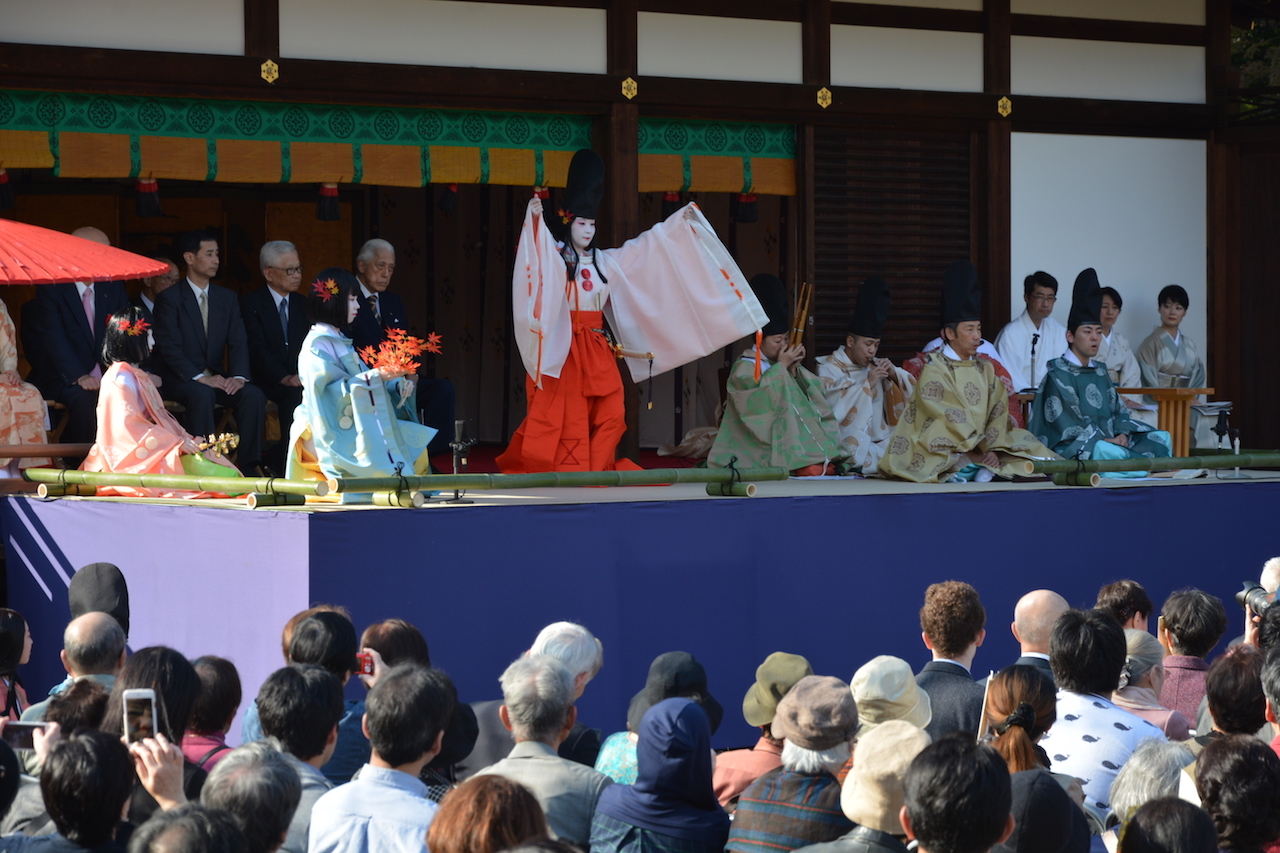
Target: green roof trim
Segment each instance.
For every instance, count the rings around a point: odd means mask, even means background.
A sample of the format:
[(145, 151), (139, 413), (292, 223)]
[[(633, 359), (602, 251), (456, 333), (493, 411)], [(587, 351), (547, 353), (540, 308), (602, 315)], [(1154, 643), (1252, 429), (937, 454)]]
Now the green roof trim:
[(726, 122), (663, 118), (641, 117), (639, 123), (639, 153), (649, 155), (713, 156), (795, 159), (795, 126), (786, 124)]

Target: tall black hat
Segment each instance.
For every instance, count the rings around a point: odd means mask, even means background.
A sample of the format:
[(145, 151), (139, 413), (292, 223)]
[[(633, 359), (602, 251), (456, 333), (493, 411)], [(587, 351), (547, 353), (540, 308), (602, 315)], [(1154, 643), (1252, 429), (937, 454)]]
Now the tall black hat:
[(889, 313), (890, 299), (888, 286), (883, 278), (873, 277), (866, 280), (860, 288), (853, 315), (847, 327), (847, 333), (877, 339), (882, 337), (883, 329)]
[(761, 306), (769, 317), (769, 323), (763, 327), (762, 332), (764, 336), (781, 334), (790, 331), (790, 306), (785, 286), (777, 276), (766, 273), (759, 273), (751, 279), (750, 285)]
[(569, 167), (566, 187), (562, 199), (562, 205), (559, 212), (561, 223), (565, 225), (571, 224), (575, 218), (595, 219), (604, 194), (605, 165), (600, 156), (590, 149), (580, 149), (574, 154)]
[(1096, 272), (1092, 267), (1082, 271), (1076, 278), (1073, 289), (1072, 301), (1067, 328), (1073, 332), (1082, 324), (1101, 325), (1102, 292)]
[(945, 271), (942, 298), (942, 326), (968, 321), (979, 321), (981, 312), (981, 294), (976, 270), (972, 263), (962, 259), (951, 264)]

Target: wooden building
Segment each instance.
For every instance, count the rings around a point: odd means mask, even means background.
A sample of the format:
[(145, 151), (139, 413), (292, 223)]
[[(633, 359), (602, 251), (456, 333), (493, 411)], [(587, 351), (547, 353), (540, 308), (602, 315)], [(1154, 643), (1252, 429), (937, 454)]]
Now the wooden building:
[[(395, 289), (406, 299), (418, 331), (441, 331), (447, 348), (435, 368), (459, 387), (459, 414), (483, 440), (505, 441), (523, 413), (523, 374), (510, 338), (509, 279), (514, 240), (531, 185), (562, 185), (571, 151), (590, 144), (604, 155), (610, 169), (600, 236), (615, 245), (661, 218), (664, 192), (699, 201), (747, 274), (775, 270), (787, 283), (815, 282), (812, 355), (840, 344), (857, 286), (866, 275), (885, 275), (894, 293), (884, 350), (898, 360), (936, 335), (940, 272), (956, 258), (972, 258), (985, 284), (984, 331), (989, 340), (1022, 308), (1021, 279), (1042, 268), (1063, 284), (1055, 315), (1065, 320), (1075, 273), (1091, 265), (1127, 299), (1118, 329), (1136, 346), (1157, 323), (1155, 295), (1166, 283), (1182, 283), (1192, 298), (1185, 331), (1205, 346), (1217, 398), (1234, 400), (1245, 446), (1280, 446), (1277, 364), (1263, 354), (1270, 319), (1280, 315), (1273, 279), (1279, 263), (1277, 133), (1240, 115), (1230, 59), (1231, 18), (1246, 23), (1251, 9), (1223, 0), (557, 0), (545, 3), (469, 0), (0, 0), (0, 167), (9, 170), (18, 203), (5, 215), (65, 229), (96, 224), (127, 248), (155, 252), (185, 228), (215, 224), (224, 234), (223, 283), (244, 290), (260, 285), (255, 252), (266, 239), (292, 239), (311, 273), (329, 264), (349, 265), (362, 240), (379, 235), (398, 247)], [(685, 429), (711, 422), (727, 351), (638, 388), (633, 445), (678, 441)], [(158, 179), (165, 217), (144, 219), (134, 213), (133, 178)], [(339, 183), (344, 219), (331, 223), (314, 218), (319, 183)], [(733, 214), (741, 193), (756, 195), (757, 220)]]

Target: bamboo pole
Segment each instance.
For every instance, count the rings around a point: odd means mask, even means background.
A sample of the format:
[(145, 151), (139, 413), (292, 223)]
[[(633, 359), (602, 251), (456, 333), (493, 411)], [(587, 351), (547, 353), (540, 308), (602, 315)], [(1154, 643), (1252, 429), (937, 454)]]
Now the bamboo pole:
[(282, 506), (300, 506), (305, 505), (305, 495), (280, 493), (272, 494), (255, 492), (246, 496), (246, 504), (252, 509)]
[(757, 486), (753, 483), (733, 482), (735, 483), (707, 483), (705, 492), (710, 496), (754, 497), (757, 492)]
[(50, 498), (70, 495), (81, 496), (96, 496), (96, 486), (77, 484), (60, 485), (47, 483), (42, 483), (38, 486), (37, 495), (41, 498)]
[(1280, 451), (1274, 450), (1248, 454), (1229, 454), (1205, 456), (1150, 458), (1143, 457), (1120, 460), (1032, 460), (1027, 463), (1031, 473), (1040, 474), (1050, 474), (1083, 472), (1094, 473), (1140, 471), (1159, 471), (1189, 469), (1256, 468), (1280, 467)]
[(188, 475), (129, 474), (36, 468), (29, 468), (22, 473), (27, 481), (60, 485), (122, 486), (226, 493), (229, 489), (238, 492), (275, 493), (324, 496), (330, 492), (324, 481), (294, 481), (271, 478), (204, 477)]
[(737, 469), (680, 468), (676, 469), (652, 469), (636, 471), (554, 472), (519, 474), (443, 474), (397, 477), (329, 479), (329, 493), (371, 493), (404, 490), (481, 489), (512, 489), (593, 486), (619, 486), (664, 485), (679, 483), (728, 483), (736, 480), (747, 481), (786, 480), (790, 472), (782, 468)]
[(426, 504), (426, 498), (422, 491), (391, 491), (375, 492), (372, 496), (373, 505), (383, 507), (408, 508), (420, 508)]
[(1052, 475), (1052, 481), (1055, 485), (1068, 486), (1080, 486), (1095, 487), (1099, 485), (1101, 481), (1101, 476), (1097, 473), (1091, 473), (1073, 472), (1071, 473), (1057, 473)]

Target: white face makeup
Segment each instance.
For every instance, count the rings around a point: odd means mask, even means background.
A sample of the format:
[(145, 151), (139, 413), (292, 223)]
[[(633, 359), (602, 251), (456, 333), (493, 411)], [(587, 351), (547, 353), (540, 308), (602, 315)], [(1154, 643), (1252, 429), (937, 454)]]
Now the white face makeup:
[(596, 222), (592, 219), (577, 218), (571, 225), (570, 229), (572, 245), (579, 251), (585, 251), (595, 236), (596, 228)]

